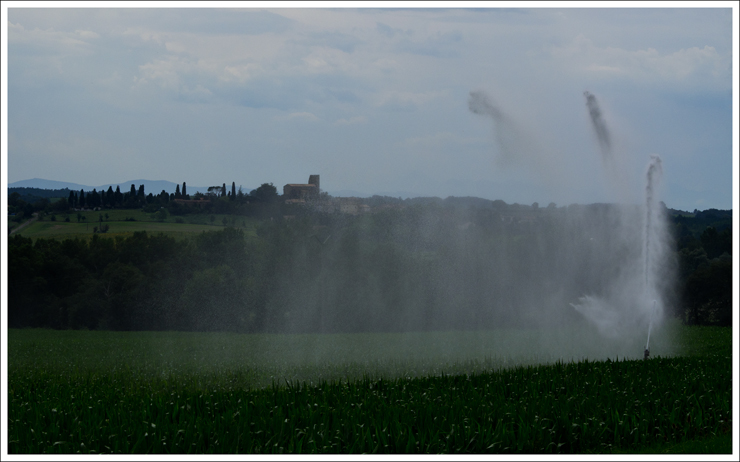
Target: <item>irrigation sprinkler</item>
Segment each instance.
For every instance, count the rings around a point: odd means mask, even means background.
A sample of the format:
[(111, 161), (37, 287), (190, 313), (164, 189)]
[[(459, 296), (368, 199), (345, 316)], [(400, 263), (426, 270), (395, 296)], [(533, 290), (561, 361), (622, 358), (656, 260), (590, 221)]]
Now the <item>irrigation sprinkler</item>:
[(656, 308), (657, 301), (655, 300), (654, 299), (652, 309), (650, 313), (650, 318), (647, 339), (646, 346), (644, 352), (644, 358), (645, 360), (649, 359), (649, 343), (652, 324), (653, 320), (653, 316)]

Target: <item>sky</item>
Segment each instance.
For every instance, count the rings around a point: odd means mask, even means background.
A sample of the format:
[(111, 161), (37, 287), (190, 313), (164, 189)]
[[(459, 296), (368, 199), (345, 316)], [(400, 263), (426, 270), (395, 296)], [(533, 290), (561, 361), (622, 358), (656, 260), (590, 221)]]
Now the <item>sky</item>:
[(196, 8), (107, 8), (105, 4), (70, 4), (82, 8), (27, 7), (36, 5), (9, 1), (4, 4), (3, 42), (7, 44), (7, 132), (7, 183), (36, 178), (95, 185), (139, 179), (164, 180), (201, 186), (235, 183), (249, 190), (263, 184), (306, 183), (310, 174), (321, 175), (321, 189), (337, 195), (472, 196), (530, 205), (644, 201), (647, 167), (653, 154), (662, 158), (661, 196), (668, 207), (684, 210), (733, 207), (733, 92), (733, 16), (732, 2), (713, 3), (714, 8), (675, 8), (659, 2), (658, 8), (602, 8), (600, 4), (581, 3), (554, 8), (500, 8), (482, 2), (483, 8), (359, 8), (353, 3), (341, 8), (297, 8), (269, 3)]

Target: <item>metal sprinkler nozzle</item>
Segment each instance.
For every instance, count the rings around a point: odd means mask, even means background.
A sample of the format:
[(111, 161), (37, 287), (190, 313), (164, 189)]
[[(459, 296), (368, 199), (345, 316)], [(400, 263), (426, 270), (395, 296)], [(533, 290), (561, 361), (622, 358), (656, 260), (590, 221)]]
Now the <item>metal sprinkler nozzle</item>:
[(644, 360), (645, 360), (649, 359), (649, 355), (650, 355), (649, 349), (646, 348), (644, 351)]

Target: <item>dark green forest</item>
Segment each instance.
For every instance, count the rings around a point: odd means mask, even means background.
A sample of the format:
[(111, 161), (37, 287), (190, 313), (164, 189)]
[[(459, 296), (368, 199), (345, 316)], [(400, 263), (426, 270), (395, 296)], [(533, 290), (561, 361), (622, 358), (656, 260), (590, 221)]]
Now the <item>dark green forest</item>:
[[(116, 203), (116, 190), (108, 207), (165, 208), (173, 215), (193, 213), (227, 213), (257, 217), (256, 236), (236, 227), (206, 232), (184, 239), (138, 232), (129, 237), (94, 235), (88, 239), (32, 239), (15, 234), (8, 239), (8, 302), (10, 327), (46, 327), (60, 329), (160, 330), (262, 332), (338, 332), (436, 330), (534, 326), (539, 322), (572, 324), (581, 318), (569, 305), (584, 294), (599, 293), (619, 269), (621, 260), (635, 257), (636, 248), (615, 232), (613, 205), (603, 204), (537, 207), (471, 198), (396, 199), (375, 196), (364, 201), (375, 211), (357, 215), (320, 212), (308, 206), (283, 204), (273, 185), (266, 184), (246, 195), (224, 186), (205, 210), (194, 210), (175, 203), (169, 195), (153, 196), (133, 187)], [(663, 289), (672, 315), (689, 324), (732, 325), (732, 211), (710, 210), (690, 213), (664, 209), (670, 223), (670, 257), (675, 275)], [(93, 194), (70, 194), (52, 203), (43, 197), (30, 204), (14, 194), (8, 204), (18, 213), (52, 213)]]

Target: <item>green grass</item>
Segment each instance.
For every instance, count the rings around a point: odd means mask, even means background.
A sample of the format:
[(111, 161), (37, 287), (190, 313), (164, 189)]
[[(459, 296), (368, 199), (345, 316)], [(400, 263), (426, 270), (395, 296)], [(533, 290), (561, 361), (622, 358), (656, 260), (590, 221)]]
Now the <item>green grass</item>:
[[(152, 234), (163, 233), (175, 236), (181, 236), (207, 231), (223, 229), (223, 226), (200, 225), (152, 222), (124, 222), (106, 222), (110, 227), (107, 233), (102, 234), (101, 237), (130, 236), (136, 231), (145, 231)], [(90, 238), (93, 234), (93, 228), (100, 225), (96, 223), (70, 223), (45, 221), (37, 222), (20, 232), (22, 236), (34, 239), (42, 238), (59, 240), (77, 238)]]
[[(401, 334), (296, 335), (154, 332), (102, 332), (30, 330), (9, 330), (8, 440), (10, 453), (362, 453), (631, 453), (694, 450), (709, 440), (709, 449), (727, 447), (711, 437), (726, 435), (731, 427), (731, 329), (672, 327), (655, 333), (654, 352), (675, 338), (685, 356), (634, 360), (581, 361), (544, 355), (558, 343), (573, 338), (573, 331), (559, 335), (530, 331), (460, 332)], [(541, 360), (555, 361), (548, 365), (533, 365)]]
[[(42, 238), (60, 240), (78, 238), (90, 238), (93, 234), (94, 228), (100, 226), (99, 218), (102, 213), (104, 219), (103, 224), (108, 225), (110, 229), (101, 236), (109, 237), (122, 236), (126, 237), (131, 235), (136, 231), (144, 231), (155, 234), (164, 233), (177, 238), (181, 238), (205, 231), (220, 230), (224, 228), (223, 219), (227, 219), (228, 226), (234, 226), (245, 229), (248, 235), (254, 235), (255, 219), (229, 215), (213, 215), (214, 221), (210, 220), (211, 215), (205, 214), (191, 214), (183, 216), (169, 216), (163, 221), (154, 220), (149, 213), (138, 210), (109, 210), (98, 212), (80, 212), (86, 219), (78, 222), (77, 212), (55, 214), (55, 221), (51, 221), (50, 216), (46, 216), (43, 221), (37, 221), (20, 232), (24, 237), (35, 239)], [(68, 217), (70, 222), (64, 221)], [(108, 219), (104, 218), (108, 213)]]
[(712, 357), (718, 355), (732, 355), (732, 329), (728, 328), (720, 328), (709, 326), (692, 326), (690, 327), (683, 327), (675, 331), (675, 343), (682, 356), (703, 357)]
[[(197, 372), (204, 375), (231, 370), (250, 370), (253, 381), (241, 385), (252, 387), (268, 387), (273, 380), (315, 383), (325, 380), (350, 380), (367, 376), (391, 378), (480, 372), (522, 365), (578, 361), (587, 358), (592, 360), (641, 359), (645, 339), (641, 337), (604, 339), (596, 333), (572, 329), (546, 331), (515, 329), (487, 331), (333, 334), (260, 334), (164, 332), (53, 331), (42, 329), (11, 329), (8, 334), (13, 350), (8, 362), (65, 373), (73, 369), (107, 374), (123, 366), (153, 373), (163, 370)], [(654, 332), (651, 342), (652, 357), (672, 355), (672, 342), (685, 344), (681, 353), (689, 354), (710, 353), (720, 345), (731, 344), (731, 338), (717, 333), (723, 330), (707, 328), (698, 337), (680, 325), (670, 324)], [(702, 350), (691, 349), (702, 342), (709, 344)]]
[(16, 222), (9, 219), (8, 221), (7, 230), (8, 233), (19, 226), (20, 226), (21, 223)]

